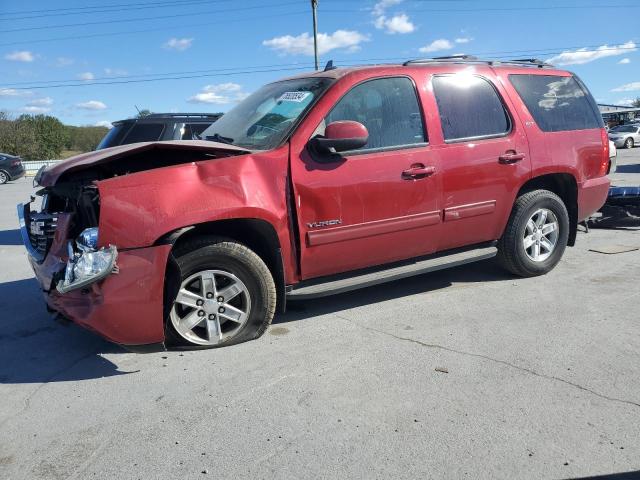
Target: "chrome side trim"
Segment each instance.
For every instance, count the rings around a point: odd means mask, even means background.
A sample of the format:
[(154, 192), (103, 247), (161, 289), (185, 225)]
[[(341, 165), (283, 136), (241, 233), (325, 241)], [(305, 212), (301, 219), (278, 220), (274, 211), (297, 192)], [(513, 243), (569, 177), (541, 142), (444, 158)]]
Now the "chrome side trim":
[(25, 204), (21, 203), (17, 205), (17, 210), (20, 229), (22, 240), (25, 247), (30, 256), (38, 263), (42, 263), (44, 259), (44, 255), (36, 250), (31, 243), (31, 242), (27, 228), (26, 222), (28, 218), (29, 207), (29, 203)]

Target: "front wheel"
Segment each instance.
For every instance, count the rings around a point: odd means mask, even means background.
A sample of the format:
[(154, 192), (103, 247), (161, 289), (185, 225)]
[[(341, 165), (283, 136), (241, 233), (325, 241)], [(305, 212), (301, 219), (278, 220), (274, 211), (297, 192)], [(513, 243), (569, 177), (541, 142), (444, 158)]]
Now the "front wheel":
[(560, 260), (567, 245), (569, 229), (569, 218), (565, 203), (555, 194), (546, 190), (535, 190), (519, 196), (514, 206), (505, 232), (498, 245), (498, 260), (508, 271), (519, 276), (528, 277), (545, 274), (552, 270)]
[(181, 272), (180, 286), (167, 320), (167, 339), (170, 344), (193, 346), (218, 347), (234, 344), (254, 339), (263, 334), (274, 316), (276, 300), (275, 284), (268, 268), (257, 254), (242, 244), (217, 237), (200, 237), (189, 241), (177, 248), (174, 254)]
[(625, 148), (630, 149), (634, 147), (634, 142), (633, 138), (627, 138), (627, 139), (624, 144), (625, 146)]

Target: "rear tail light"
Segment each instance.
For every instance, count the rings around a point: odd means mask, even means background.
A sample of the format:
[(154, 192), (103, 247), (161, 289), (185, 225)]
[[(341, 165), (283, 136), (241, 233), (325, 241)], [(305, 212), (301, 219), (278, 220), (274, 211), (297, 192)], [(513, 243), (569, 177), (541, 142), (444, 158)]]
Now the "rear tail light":
[(598, 176), (605, 176), (608, 171), (610, 159), (609, 142), (607, 131), (603, 128), (601, 130), (602, 152), (602, 156), (601, 163), (599, 167)]
[(17, 166), (21, 164), (21, 160), (19, 159), (15, 159), (17, 160), (13, 160), (11, 164), (13, 166)]

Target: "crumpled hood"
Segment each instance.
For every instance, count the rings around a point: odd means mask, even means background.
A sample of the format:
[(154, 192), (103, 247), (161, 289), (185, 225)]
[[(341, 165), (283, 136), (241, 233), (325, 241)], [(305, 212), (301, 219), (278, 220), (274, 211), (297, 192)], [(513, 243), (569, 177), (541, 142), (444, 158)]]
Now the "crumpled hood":
[(77, 155), (40, 171), (34, 180), (41, 186), (53, 186), (63, 174), (101, 164), (112, 162), (135, 153), (156, 149), (175, 149), (177, 154), (180, 150), (197, 151), (213, 154), (238, 155), (250, 153), (250, 150), (228, 144), (199, 140), (184, 140), (180, 141), (168, 141), (146, 142), (123, 145)]

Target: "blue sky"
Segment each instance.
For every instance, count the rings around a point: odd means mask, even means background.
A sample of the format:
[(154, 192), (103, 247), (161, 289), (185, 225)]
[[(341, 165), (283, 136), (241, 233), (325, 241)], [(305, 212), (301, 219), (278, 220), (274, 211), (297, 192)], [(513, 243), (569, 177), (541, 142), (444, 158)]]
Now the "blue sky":
[[(263, 84), (313, 67), (310, 0), (291, 0), (115, 0), (107, 2), (71, 0), (15, 2), (0, 0), (0, 109), (13, 113), (49, 113), (72, 125), (94, 125), (135, 115), (135, 105), (158, 112), (223, 112)], [(600, 103), (623, 103), (640, 96), (640, 30), (636, 29), (640, 6), (636, 0), (526, 0), (514, 1), (456, 0), (318, 0), (321, 63), (332, 58), (337, 65), (380, 62), (462, 53), (494, 58), (536, 57), (551, 60), (580, 75)]]

